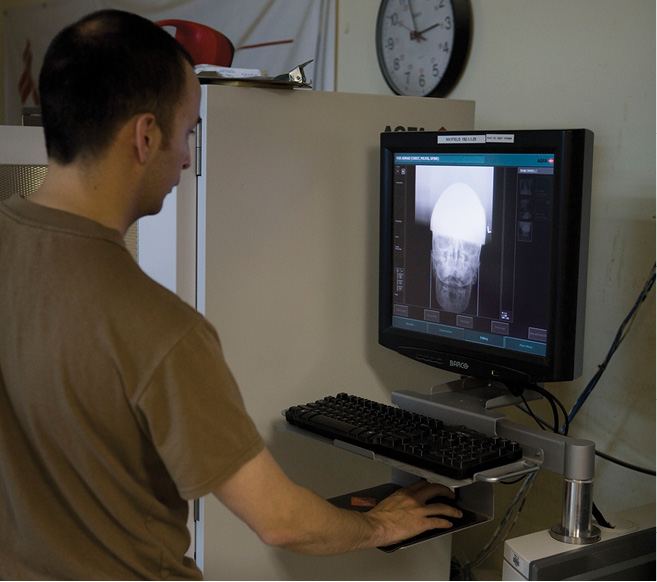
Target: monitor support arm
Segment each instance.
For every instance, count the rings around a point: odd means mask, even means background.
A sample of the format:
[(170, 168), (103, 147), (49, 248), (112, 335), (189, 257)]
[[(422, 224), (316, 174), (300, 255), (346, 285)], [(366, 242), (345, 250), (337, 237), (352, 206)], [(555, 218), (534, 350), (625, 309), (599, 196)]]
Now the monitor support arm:
[(519, 442), (529, 460), (534, 460), (544, 468), (564, 476), (562, 515), (561, 523), (553, 527), (550, 532), (553, 538), (563, 542), (575, 544), (586, 544), (598, 541), (600, 537), (600, 530), (592, 524), (592, 494), (595, 460), (595, 445), (592, 441), (572, 438), (512, 422), (491, 408), (517, 403), (514, 397), (504, 388), (488, 384), (464, 388), (463, 381), (459, 380), (432, 388), (431, 395), (408, 391), (393, 392), (391, 401), (406, 410), (440, 418), (450, 424), (462, 424), (489, 435), (496, 435)]
[(600, 530), (592, 525), (592, 496), (595, 456), (595, 445), (592, 441), (572, 438), (518, 424), (502, 418), (497, 424), (497, 435), (519, 442), (523, 447), (542, 451), (543, 455), (542, 467), (562, 475), (564, 479), (562, 506), (562, 519), (560, 524), (554, 526), (550, 531), (551, 536), (559, 541), (576, 544), (585, 544), (599, 541)]

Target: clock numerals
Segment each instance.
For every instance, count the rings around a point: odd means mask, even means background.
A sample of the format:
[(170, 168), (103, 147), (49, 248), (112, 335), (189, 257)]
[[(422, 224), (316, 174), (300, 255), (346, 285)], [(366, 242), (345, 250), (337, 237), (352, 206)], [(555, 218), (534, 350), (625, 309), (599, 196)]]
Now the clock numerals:
[[(416, 85), (422, 90), (425, 90), (430, 84), (435, 86), (435, 80), (441, 78), (439, 66), (434, 63), (430, 69), (429, 74), (430, 79), (428, 81), (426, 74), (423, 69), (419, 71), (418, 75), (415, 79), (413, 76), (413, 71), (406, 71), (405, 76), (405, 85), (408, 87)], [(400, 65), (398, 60), (396, 58), (395, 69), (399, 70)]]
[(385, 16), (388, 21), (389, 26), (397, 26), (399, 22), (399, 17), (397, 12), (394, 12)]

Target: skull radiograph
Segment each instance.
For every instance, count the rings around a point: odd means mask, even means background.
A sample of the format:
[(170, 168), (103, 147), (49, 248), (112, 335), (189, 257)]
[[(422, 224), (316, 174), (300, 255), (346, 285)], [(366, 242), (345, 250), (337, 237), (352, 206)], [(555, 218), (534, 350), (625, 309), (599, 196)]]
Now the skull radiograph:
[(454, 183), (445, 189), (436, 202), (431, 215), (430, 226), (432, 234), (432, 268), (434, 276), (436, 300), (442, 309), (455, 313), (460, 313), (466, 310), (469, 303), (473, 285), (477, 282), (481, 248), (486, 239), (486, 213), (479, 197), (471, 187), (463, 183)]

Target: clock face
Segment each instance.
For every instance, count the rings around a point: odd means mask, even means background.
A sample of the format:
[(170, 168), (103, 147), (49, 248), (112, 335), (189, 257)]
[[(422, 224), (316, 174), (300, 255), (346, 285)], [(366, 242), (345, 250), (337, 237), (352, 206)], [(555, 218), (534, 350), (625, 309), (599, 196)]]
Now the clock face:
[(454, 87), (464, 67), (469, 47), (470, 27), (470, 9), (468, 0), (382, 0), (377, 21), (376, 35), (379, 64), (387, 83), (394, 92), (401, 95), (442, 97)]

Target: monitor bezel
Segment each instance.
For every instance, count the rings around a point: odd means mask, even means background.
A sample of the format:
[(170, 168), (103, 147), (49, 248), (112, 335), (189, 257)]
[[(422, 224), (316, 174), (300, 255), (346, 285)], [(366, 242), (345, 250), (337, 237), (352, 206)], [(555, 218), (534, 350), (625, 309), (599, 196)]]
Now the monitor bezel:
[[(422, 132), (388, 132), (381, 134), (381, 188), (379, 262), (379, 344), (405, 356), (429, 365), (463, 375), (512, 383), (526, 383), (568, 381), (581, 375), (582, 369), (592, 169), (593, 133), (587, 129), (545, 130), (525, 130)], [(552, 231), (550, 246), (550, 287), (548, 295), (548, 330), (545, 356), (527, 354), (419, 333), (406, 331), (392, 326), (393, 284), (392, 203), (394, 156), (398, 153), (510, 153), (514, 152), (551, 153), (554, 157), (554, 190), (551, 207)], [(485, 135), (484, 143), (472, 143), (475, 135), (480, 142)], [(459, 141), (444, 139), (460, 137)]]

